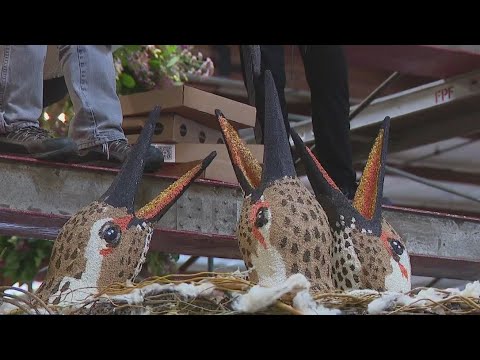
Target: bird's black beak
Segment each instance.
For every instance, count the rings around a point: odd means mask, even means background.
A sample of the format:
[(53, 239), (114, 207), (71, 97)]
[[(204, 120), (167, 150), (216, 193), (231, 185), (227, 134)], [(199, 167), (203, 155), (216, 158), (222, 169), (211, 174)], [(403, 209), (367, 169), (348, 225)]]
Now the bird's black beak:
[(134, 208), (135, 197), (140, 181), (142, 177), (145, 164), (145, 160), (151, 141), (154, 131), (156, 123), (159, 118), (161, 110), (157, 105), (150, 114), (137, 142), (133, 147), (123, 165), (120, 171), (107, 191), (102, 196), (99, 200), (117, 208), (126, 208), (129, 214), (133, 214)]
[(286, 177), (295, 177), (296, 174), (290, 148), (290, 145), (281, 109), (277, 92), (271, 72), (267, 70), (264, 75), (265, 87), (265, 123), (264, 146), (264, 164), (261, 182), (261, 187), (266, 187), (273, 181)]

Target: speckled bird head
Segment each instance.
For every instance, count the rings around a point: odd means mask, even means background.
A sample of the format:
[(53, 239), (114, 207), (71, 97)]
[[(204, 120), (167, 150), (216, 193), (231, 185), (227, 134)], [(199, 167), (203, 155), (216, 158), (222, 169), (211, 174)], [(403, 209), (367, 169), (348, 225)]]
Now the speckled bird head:
[(128, 280), (133, 281), (140, 271), (145, 260), (153, 230), (154, 223), (158, 221), (184, 192), (195, 178), (205, 169), (215, 156), (215, 152), (211, 153), (202, 163), (197, 165), (171, 185), (154, 199), (135, 213), (134, 208), (134, 200), (143, 172), (145, 159), (155, 127), (155, 123), (160, 114), (160, 108), (156, 107), (151, 113), (139, 138), (138, 142), (134, 145), (120, 171), (107, 191), (96, 201), (83, 208), (67, 221), (59, 233), (53, 248), (46, 278), (37, 293), (41, 299), (47, 302), (60, 305), (81, 302), (91, 295), (116, 282), (124, 283)]
[(386, 158), (390, 117), (386, 117), (371, 150), (356, 193), (352, 203), (344, 196), (313, 154), (305, 145), (296, 132), (292, 128), (291, 133), (297, 151), (302, 159), (311, 185), (319, 202), (327, 212), (334, 239), (332, 258), (332, 268), (334, 285), (342, 290), (367, 288), (382, 291), (386, 290), (395, 291), (409, 291), (411, 287), (411, 270), (409, 256), (404, 243), (400, 236), (382, 216), (382, 209), (381, 205)]
[(237, 236), (241, 252), (246, 265), (251, 272), (251, 280), (265, 286), (277, 285), (294, 273), (303, 273), (311, 282), (313, 288), (332, 289), (330, 255), (332, 239), (327, 217), (320, 204), (296, 176), (287, 135), (277, 93), (271, 74), (268, 70), (264, 75), (265, 87), (265, 137), (263, 170), (259, 163), (252, 155), (235, 130), (228, 122), (220, 110), (216, 111), (217, 116), (238, 181), (244, 192), (244, 199), (237, 230)]

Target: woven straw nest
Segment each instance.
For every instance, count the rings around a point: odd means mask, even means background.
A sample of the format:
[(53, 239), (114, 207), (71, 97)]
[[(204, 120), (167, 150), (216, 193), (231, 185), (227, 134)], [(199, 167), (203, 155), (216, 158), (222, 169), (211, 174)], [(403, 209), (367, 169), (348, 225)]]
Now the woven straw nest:
[[(480, 314), (480, 282), (468, 284), (464, 291), (453, 289), (416, 288), (405, 294), (364, 290), (345, 292), (322, 293), (308, 289), (308, 281), (301, 275), (291, 277), (286, 284), (276, 288), (262, 288), (246, 280), (246, 274), (237, 272), (229, 274), (221, 273), (202, 273), (191, 275), (173, 275), (150, 278), (135, 284), (115, 284), (94, 297), (74, 306), (60, 306), (47, 305), (30, 292), (12, 287), (0, 287), (0, 314), (54, 314), (73, 315), (87, 314), (104, 315), (123, 314), (174, 315), (229, 315), (250, 313), (276, 315), (329, 314)], [(16, 295), (12, 290), (18, 291)]]

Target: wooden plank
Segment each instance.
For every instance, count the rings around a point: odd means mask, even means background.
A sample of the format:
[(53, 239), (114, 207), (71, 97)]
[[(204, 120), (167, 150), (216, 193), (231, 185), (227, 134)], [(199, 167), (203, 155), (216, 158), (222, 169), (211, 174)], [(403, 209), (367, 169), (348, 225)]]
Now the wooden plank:
[(349, 66), (361, 66), (367, 68), (387, 70), (392, 72), (397, 71), (403, 74), (419, 76), (426, 76), (436, 79), (446, 78), (469, 72), (480, 68), (480, 53), (471, 51), (460, 48), (454, 48), (446, 46), (429, 45), (345, 45)]
[[(366, 159), (381, 123), (386, 115), (391, 117), (389, 147), (389, 152), (395, 152), (443, 140), (476, 132), (480, 129), (480, 123), (478, 119), (480, 115), (480, 108), (477, 104), (480, 100), (480, 73), (479, 71), (457, 77), (428, 84), (399, 93), (383, 97), (376, 100), (352, 120), (351, 125), (352, 150), (354, 161), (360, 161)], [(311, 121), (296, 126), (292, 125), (306, 143), (314, 141)]]

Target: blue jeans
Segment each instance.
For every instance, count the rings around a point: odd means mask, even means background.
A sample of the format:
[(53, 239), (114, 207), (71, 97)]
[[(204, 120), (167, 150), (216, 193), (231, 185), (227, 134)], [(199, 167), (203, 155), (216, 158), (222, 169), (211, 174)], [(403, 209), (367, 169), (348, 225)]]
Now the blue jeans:
[[(125, 138), (121, 125), (123, 117), (119, 100), (116, 93), (115, 72), (112, 54), (111, 45), (58, 45), (60, 62), (70, 96), (74, 107), (75, 115), (71, 122), (69, 129), (69, 135), (77, 144), (79, 150), (105, 143), (111, 141)], [(43, 90), (43, 70), (47, 48), (47, 45), (0, 45), (0, 134), (5, 134), (22, 127), (31, 126), (39, 126), (38, 120), (42, 112)]]

